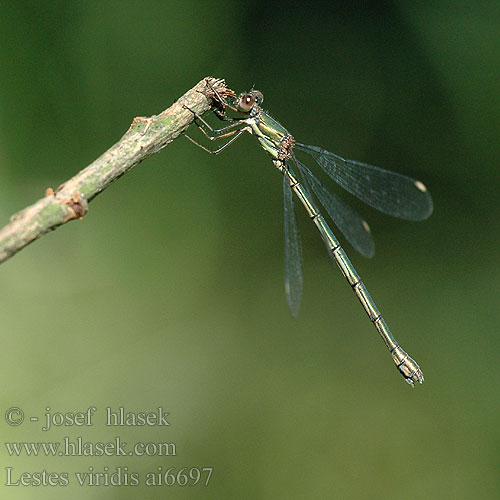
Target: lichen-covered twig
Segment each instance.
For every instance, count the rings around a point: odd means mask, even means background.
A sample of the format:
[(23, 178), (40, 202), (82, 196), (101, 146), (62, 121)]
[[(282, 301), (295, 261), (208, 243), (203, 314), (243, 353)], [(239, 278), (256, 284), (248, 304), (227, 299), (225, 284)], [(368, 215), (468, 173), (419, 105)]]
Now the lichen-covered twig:
[(50, 188), (46, 190), (45, 197), (11, 217), (10, 223), (0, 230), (0, 264), (33, 241), (49, 231), (71, 220), (83, 218), (88, 209), (88, 203), (114, 181), (152, 154), (157, 152), (178, 137), (193, 122), (193, 114), (185, 106), (201, 115), (215, 106), (220, 106), (220, 100), (214, 100), (214, 91), (221, 97), (234, 95), (233, 91), (226, 87), (223, 80), (207, 77), (186, 93), (175, 103), (160, 114), (149, 117), (136, 117), (128, 130), (118, 142), (92, 163), (54, 191)]

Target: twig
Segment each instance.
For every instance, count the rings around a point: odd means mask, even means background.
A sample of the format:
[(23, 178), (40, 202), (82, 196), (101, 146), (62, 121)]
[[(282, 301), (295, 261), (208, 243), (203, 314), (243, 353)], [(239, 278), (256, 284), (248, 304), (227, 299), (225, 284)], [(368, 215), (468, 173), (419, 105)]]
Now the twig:
[(88, 209), (88, 203), (111, 184), (115, 180), (130, 170), (150, 155), (159, 151), (180, 135), (193, 121), (193, 113), (183, 106), (186, 106), (200, 115), (211, 109), (212, 106), (220, 106), (220, 102), (213, 99), (215, 89), (217, 96), (235, 95), (231, 90), (227, 88), (222, 80), (207, 77), (186, 93), (169, 108), (158, 115), (147, 117), (135, 117), (129, 129), (119, 141), (95, 161), (59, 187), (55, 192), (50, 188), (46, 190), (45, 197), (11, 217), (10, 223), (0, 230), (0, 263), (6, 260), (27, 245), (44, 234), (71, 220), (83, 218)]

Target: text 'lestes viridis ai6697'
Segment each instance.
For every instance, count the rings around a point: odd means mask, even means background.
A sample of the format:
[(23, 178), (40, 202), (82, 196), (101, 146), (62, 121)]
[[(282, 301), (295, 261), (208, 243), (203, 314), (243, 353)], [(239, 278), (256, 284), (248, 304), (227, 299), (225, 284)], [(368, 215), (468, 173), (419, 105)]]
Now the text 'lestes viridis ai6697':
[[(302, 294), (302, 250), (293, 206), (293, 192), (297, 196), (319, 231), (330, 255), (335, 261), (357, 296), (367, 314), (387, 346), (398, 369), (408, 383), (413, 386), (415, 382), (423, 383), (424, 378), (420, 367), (399, 345), (344, 250), (317, 207), (315, 197), (351, 245), (365, 257), (371, 257), (374, 253), (374, 245), (368, 224), (348, 205), (326, 187), (295, 155), (295, 150), (310, 155), (327, 175), (347, 191), (371, 206), (387, 214), (409, 220), (425, 220), (433, 211), (432, 199), (423, 183), (403, 175), (366, 164), (346, 159), (321, 148), (296, 142), (294, 138), (285, 128), (262, 109), (263, 95), (258, 89), (235, 96), (231, 92), (219, 93), (215, 87), (209, 87), (208, 93), (215, 103), (214, 112), (219, 119), (229, 122), (227, 126), (217, 129), (212, 128), (202, 117), (193, 112), (197, 126), (211, 141), (231, 138), (218, 149), (211, 150), (186, 135), (189, 140), (209, 153), (218, 154), (245, 132), (255, 135), (263, 149), (270, 155), (274, 165), (283, 175), (285, 254), (285, 292), (292, 316), (297, 316)], [(232, 118), (226, 114), (228, 108), (239, 115)], [(297, 169), (300, 179), (297, 175), (292, 166)]]

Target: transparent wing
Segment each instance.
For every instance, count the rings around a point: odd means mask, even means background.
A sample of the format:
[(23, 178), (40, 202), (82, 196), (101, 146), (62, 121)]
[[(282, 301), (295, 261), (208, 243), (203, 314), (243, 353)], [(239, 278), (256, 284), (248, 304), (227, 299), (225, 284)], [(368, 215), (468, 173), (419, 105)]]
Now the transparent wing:
[(300, 237), (295, 216), (292, 190), (289, 183), (288, 177), (285, 173), (283, 177), (284, 211), (284, 230), (285, 270), (285, 293), (292, 317), (297, 317), (300, 306), (302, 294), (302, 251)]
[(296, 164), (300, 172), (330, 217), (352, 246), (365, 257), (373, 257), (375, 250), (375, 246), (368, 225), (360, 215), (334, 193), (328, 190), (316, 176), (303, 164), (298, 159), (294, 158)]
[(345, 159), (319, 147), (297, 143), (295, 148), (312, 156), (324, 171), (330, 177), (347, 191), (356, 196), (369, 205), (387, 214), (409, 220), (423, 220), (431, 215), (433, 208), (432, 199), (424, 184), (406, 176), (370, 165)]

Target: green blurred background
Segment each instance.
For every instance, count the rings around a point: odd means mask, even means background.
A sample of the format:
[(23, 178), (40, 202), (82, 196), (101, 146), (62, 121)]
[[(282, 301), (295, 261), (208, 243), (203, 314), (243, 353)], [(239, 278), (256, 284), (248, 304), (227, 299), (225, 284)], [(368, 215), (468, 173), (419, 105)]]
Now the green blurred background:
[[(304, 298), (299, 318), (290, 319), (283, 291), (282, 178), (250, 135), (217, 157), (211, 157), (181, 138), (119, 180), (91, 204), (88, 216), (42, 238), (2, 265), (0, 283), (2, 413), (14, 406), (22, 408), (28, 420), (18, 428), (0, 423), (1, 498), (320, 499), (497, 499), (500, 491), (499, 286), (498, 174), (500, 13), (499, 2), (305, 2), (199, 1), (159, 2), (2, 2), (0, 21), (0, 223), (85, 167), (121, 137), (135, 116), (159, 113), (206, 75), (222, 77), (238, 92), (254, 86), (266, 94), (265, 107), (302, 142), (320, 145), (339, 154), (401, 172), (424, 181), (433, 195), (435, 212), (427, 222), (411, 223), (386, 217), (345, 196), (370, 222), (377, 246), (376, 257), (367, 261), (345, 246), (399, 342), (420, 362), (427, 381), (413, 390), (405, 384), (344, 278), (330, 263), (318, 233), (301, 210), (297, 210), (304, 250)], [(175, 442), (176, 457), (10, 457), (3, 442), (61, 440), (65, 435), (90, 441)], [(139, 473), (182, 466), (215, 468), (209, 485), (184, 487), (79, 487), (72, 473), (123, 467)], [(105, 428), (103, 418), (105, 406), (136, 411), (168, 410), (170, 427)], [(42, 417), (47, 406), (55, 412), (85, 411), (91, 405), (98, 409), (92, 428), (61, 427), (45, 432), (28, 417)], [(67, 487), (6, 486), (6, 467), (13, 467), (13, 481), (26, 471), (69, 472), (70, 483)]]

